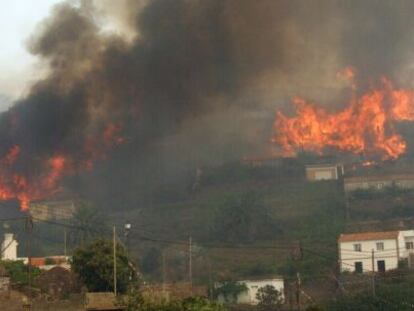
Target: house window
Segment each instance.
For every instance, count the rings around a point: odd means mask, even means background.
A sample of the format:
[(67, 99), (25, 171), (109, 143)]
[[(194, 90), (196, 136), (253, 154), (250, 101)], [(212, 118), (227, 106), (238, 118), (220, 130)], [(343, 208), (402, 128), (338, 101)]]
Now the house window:
[(379, 251), (383, 251), (384, 249), (384, 243), (382, 242), (377, 242), (376, 245), (376, 250)]
[(377, 268), (378, 272), (385, 272), (385, 261), (383, 260), (378, 260), (377, 263)]
[(357, 273), (362, 273), (363, 271), (363, 266), (362, 262), (355, 262), (354, 265), (356, 274)]
[(414, 242), (406, 242), (405, 245), (406, 245), (406, 249), (414, 249)]
[(353, 245), (354, 251), (359, 252), (361, 252), (362, 251), (361, 246), (361, 244), (355, 244)]

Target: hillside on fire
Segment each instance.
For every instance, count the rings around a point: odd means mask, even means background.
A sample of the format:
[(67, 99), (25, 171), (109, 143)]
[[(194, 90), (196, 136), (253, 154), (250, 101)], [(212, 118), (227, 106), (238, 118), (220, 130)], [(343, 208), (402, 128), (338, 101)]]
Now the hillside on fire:
[(184, 310), (359, 310), (397, 310), (408, 310), (414, 301), (404, 293), (414, 289), (414, 41), (414, 1), (405, 0), (317, 0), (313, 1), (297, 0), (50, 0), (34, 1), (16, 0), (2, 6), (0, 36), (2, 47), (0, 54), (0, 309), (5, 301), (16, 301), (16, 309), (57, 308), (96, 310), (92, 305), (107, 301), (111, 310), (179, 311)]

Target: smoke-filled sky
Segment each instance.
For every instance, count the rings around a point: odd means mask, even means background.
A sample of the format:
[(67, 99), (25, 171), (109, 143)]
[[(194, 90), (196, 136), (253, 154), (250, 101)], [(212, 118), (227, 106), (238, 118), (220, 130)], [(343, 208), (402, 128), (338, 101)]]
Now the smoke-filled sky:
[[(361, 91), (376, 83), (382, 74), (404, 87), (412, 87), (414, 74), (413, 1), (369, 0), (365, 1), (299, 0), (84, 0), (64, 2), (54, 7), (47, 16), (25, 39), (27, 49), (36, 59), (39, 72), (44, 74), (16, 102), (13, 107), (0, 116), (0, 155), (8, 155), (17, 144), (20, 152), (10, 171), (16, 170), (28, 180), (34, 183), (45, 174), (51, 159), (60, 158), (61, 170), (67, 169), (72, 176), (87, 166), (96, 179), (94, 191), (106, 196), (124, 198), (132, 204), (135, 192), (146, 187), (149, 179), (165, 182), (174, 180), (182, 170), (242, 157), (247, 154), (257, 154), (268, 152), (274, 114), (277, 109), (288, 109), (291, 96), (300, 95), (334, 109), (344, 103), (349, 94), (349, 81), (337, 77), (337, 73), (347, 66), (354, 67)], [(108, 166), (99, 171), (91, 168), (91, 161), (104, 158)], [(122, 140), (122, 144), (112, 152), (112, 145)], [(23, 182), (9, 186), (21, 190)], [(10, 183), (6, 176), (3, 183)]]
[(26, 43), (27, 38), (32, 34), (37, 24), (48, 15), (52, 6), (61, 0), (39, 0), (35, 1), (21, 0), (15, 0), (11, 1), (5, 0), (0, 1), (2, 9), (0, 12), (0, 39), (1, 43), (0, 56), (0, 67), (1, 71), (0, 80), (0, 110), (4, 110), (11, 100), (27, 92), (31, 81), (36, 78), (36, 71), (33, 67), (35, 60), (27, 50)]

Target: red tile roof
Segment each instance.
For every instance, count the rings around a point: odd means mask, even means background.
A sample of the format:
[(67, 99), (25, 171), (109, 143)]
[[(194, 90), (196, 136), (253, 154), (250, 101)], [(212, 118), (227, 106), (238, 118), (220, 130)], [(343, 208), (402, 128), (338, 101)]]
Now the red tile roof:
[(339, 238), (339, 242), (363, 241), (372, 240), (379, 240), (394, 239), (398, 238), (399, 232), (400, 231), (388, 231), (384, 232), (365, 232), (357, 233), (345, 234), (341, 234)]
[(31, 259), (30, 257), (30, 263), (31, 265), (36, 267), (40, 267), (45, 265), (45, 258), (36, 258), (32, 257)]

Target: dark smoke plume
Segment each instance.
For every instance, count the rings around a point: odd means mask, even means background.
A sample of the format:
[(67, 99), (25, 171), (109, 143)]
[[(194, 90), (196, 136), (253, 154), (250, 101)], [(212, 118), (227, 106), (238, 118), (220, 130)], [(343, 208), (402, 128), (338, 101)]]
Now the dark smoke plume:
[[(110, 154), (109, 160), (84, 176), (74, 178), (69, 184), (79, 191), (89, 194), (107, 204), (120, 204), (127, 207), (139, 204), (139, 195), (152, 192), (152, 185), (167, 183), (202, 165), (236, 159), (247, 154), (266, 152), (269, 132), (276, 107), (282, 107), (293, 95), (302, 95), (325, 103), (342, 101), (347, 84), (334, 77), (345, 66), (354, 66), (362, 79), (368, 82), (384, 74), (405, 83), (401, 77), (412, 77), (411, 53), (414, 43), (410, 34), (414, 27), (410, 13), (414, 8), (413, 1), (355, 1), (193, 0), (124, 1), (82, 1), (80, 5), (59, 4), (32, 38), (29, 49), (49, 67), (49, 74), (33, 86), (29, 95), (0, 116), (0, 150), (3, 155), (14, 145), (21, 146), (22, 154), (16, 169), (34, 178), (41, 172), (40, 161), (45, 157), (60, 153), (69, 154), (80, 164), (90, 153), (87, 145), (104, 132), (108, 124), (116, 125), (125, 141)], [(115, 12), (114, 18), (128, 32), (128, 36), (101, 31), (102, 15)]]

